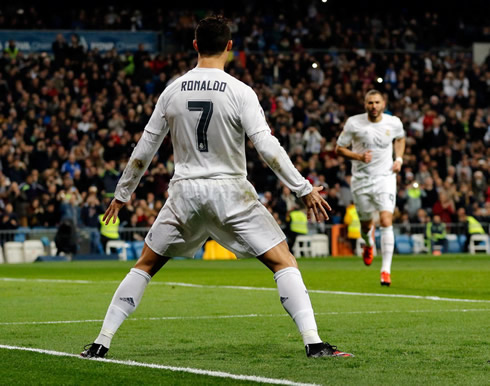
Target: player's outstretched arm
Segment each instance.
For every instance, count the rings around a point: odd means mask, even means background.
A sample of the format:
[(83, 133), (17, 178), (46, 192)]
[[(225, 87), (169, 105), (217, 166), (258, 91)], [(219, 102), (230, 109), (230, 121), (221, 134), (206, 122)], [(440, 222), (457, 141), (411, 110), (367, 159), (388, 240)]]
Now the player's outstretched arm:
[(307, 215), (309, 220), (313, 214), (317, 222), (319, 222), (330, 219), (329, 218), (327, 211), (331, 211), (331, 208), (327, 201), (321, 196), (319, 192), (323, 190), (323, 186), (318, 187), (313, 187), (313, 190), (307, 195), (300, 197), (308, 210)]
[(275, 138), (268, 129), (249, 136), (258, 152), (268, 165), (285, 185), (299, 197), (302, 197), (312, 192), (312, 184), (300, 174), (291, 161), (288, 155), (282, 146), (281, 146), (276, 137)]
[(125, 168), (123, 173), (116, 187), (115, 194), (115, 198), (124, 203), (130, 200), (131, 195), (139, 184), (141, 178), (146, 171), (153, 158), (161, 144), (166, 134), (164, 133), (158, 135), (145, 130), (137, 145), (132, 153), (129, 161)]
[(276, 137), (272, 136), (269, 130), (265, 130), (251, 136), (250, 138), (258, 152), (282, 182), (294, 192), (296, 193), (297, 197), (301, 198), (308, 210), (307, 215), (309, 219), (313, 216), (319, 222), (330, 219), (326, 211), (331, 211), (331, 207), (319, 193), (324, 187), (312, 187), (311, 183), (300, 174), (291, 161), (285, 150), (279, 143)]

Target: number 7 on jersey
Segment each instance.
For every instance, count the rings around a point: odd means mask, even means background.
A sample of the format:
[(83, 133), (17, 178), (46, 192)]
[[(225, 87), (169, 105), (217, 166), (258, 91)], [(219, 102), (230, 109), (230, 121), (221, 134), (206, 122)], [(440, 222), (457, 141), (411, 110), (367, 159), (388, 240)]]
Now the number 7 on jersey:
[(187, 101), (187, 109), (190, 111), (201, 111), (198, 123), (196, 129), (197, 149), (201, 152), (208, 152), (207, 130), (213, 113), (213, 103), (210, 101)]

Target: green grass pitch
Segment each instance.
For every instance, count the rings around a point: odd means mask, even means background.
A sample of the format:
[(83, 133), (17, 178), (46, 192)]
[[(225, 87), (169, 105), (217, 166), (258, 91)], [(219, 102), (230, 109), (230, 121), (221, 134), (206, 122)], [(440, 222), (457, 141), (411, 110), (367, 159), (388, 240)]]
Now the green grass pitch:
[[(37, 263), (26, 265), (0, 265), (0, 384), (12, 384), (229, 385), (277, 383), (281, 384), (404, 385), (490, 385), (490, 255), (446, 255), (441, 257), (423, 256), (394, 256), (391, 288), (381, 287), (379, 283), (380, 258), (375, 258), (373, 266), (365, 267), (359, 258), (298, 259), (299, 264), (313, 304), (321, 337), (345, 351), (354, 353), (356, 358), (306, 358), (302, 342), (294, 324), (281, 306), (271, 272), (257, 260), (224, 261), (172, 260), (155, 277), (148, 287), (139, 308), (122, 326), (113, 340), (108, 358), (114, 361), (86, 360), (72, 356), (56, 356), (43, 352), (21, 351), (20, 348), (48, 350), (76, 355), (97, 336), (108, 305), (118, 284), (132, 266), (132, 262), (108, 262)], [(160, 365), (155, 368), (133, 366), (134, 362)], [(256, 378), (233, 378), (234, 374)]]

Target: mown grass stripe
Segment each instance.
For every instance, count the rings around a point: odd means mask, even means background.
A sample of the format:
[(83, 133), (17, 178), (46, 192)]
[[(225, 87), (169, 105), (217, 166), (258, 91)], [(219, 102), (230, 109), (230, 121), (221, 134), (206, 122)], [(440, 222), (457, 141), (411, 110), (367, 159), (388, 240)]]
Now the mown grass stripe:
[[(170, 320), (195, 320), (218, 319), (249, 318), (258, 318), (281, 317), (290, 316), (285, 313), (281, 314), (254, 314), (232, 315), (191, 316), (173, 316), (161, 317), (129, 318), (126, 320), (133, 321), (147, 321)], [(386, 310), (360, 311), (332, 312), (315, 313), (316, 316), (337, 315), (368, 314), (407, 313), (429, 313), (458, 312), (464, 313), (469, 312), (490, 312), (490, 309), (450, 309), (448, 310)], [(88, 319), (86, 320), (37, 321), (13, 322), (0, 322), (0, 325), (39, 325), (62, 324), (93, 323), (98, 323), (103, 322), (103, 319)]]
[[(414, 295), (400, 294), (371, 293), (339, 291), (321, 290), (308, 290), (309, 293), (356, 296), (378, 297), (399, 298), (437, 301), (456, 302), (479, 303), (490, 303), (490, 300), (474, 299), (448, 298), (447, 297)], [(242, 286), (216, 285), (207, 285), (187, 283), (171, 282), (165, 282), (153, 281), (149, 284), (156, 285), (162, 285), (209, 289), (226, 289), (264, 291), (277, 291), (277, 288)], [(33, 282), (56, 283), (90, 284), (120, 283), (120, 281), (99, 281), (77, 280), (53, 279), (40, 279), (12, 278), (0, 277), (0, 281), (13, 282)]]

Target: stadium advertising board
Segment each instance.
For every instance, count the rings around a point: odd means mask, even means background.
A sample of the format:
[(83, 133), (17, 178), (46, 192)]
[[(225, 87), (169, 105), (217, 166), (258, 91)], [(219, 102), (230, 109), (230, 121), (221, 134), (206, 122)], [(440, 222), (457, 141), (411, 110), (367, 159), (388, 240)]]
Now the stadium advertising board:
[(136, 51), (140, 43), (143, 43), (145, 50), (152, 52), (158, 51), (158, 33), (150, 31), (104, 31), (62, 30), (43, 31), (37, 30), (0, 30), (0, 49), (3, 51), (8, 45), (10, 40), (14, 40), (19, 50), (24, 53), (41, 52), (52, 53), (52, 43), (56, 40), (56, 35), (61, 33), (69, 44), (71, 35), (75, 34), (79, 37), (81, 45), (86, 49), (92, 50), (97, 49), (102, 52), (110, 51), (114, 48), (119, 52)]

